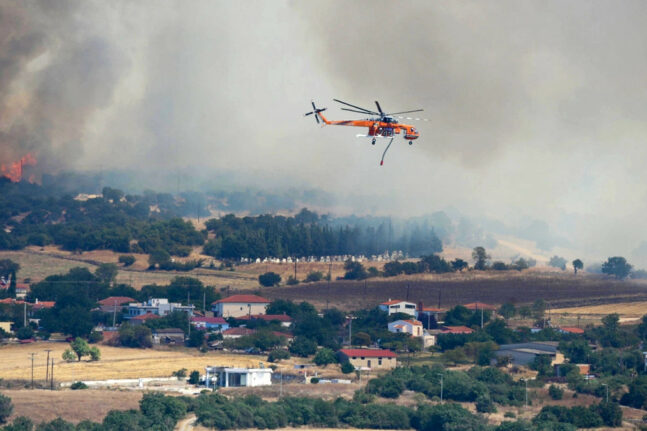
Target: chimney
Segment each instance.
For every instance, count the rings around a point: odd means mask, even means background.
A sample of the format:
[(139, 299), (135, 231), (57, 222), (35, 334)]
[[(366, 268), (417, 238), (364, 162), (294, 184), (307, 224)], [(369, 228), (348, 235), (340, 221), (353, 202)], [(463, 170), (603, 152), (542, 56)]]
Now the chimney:
[(421, 312), (423, 311), (424, 307), (423, 303), (424, 302), (420, 301), (418, 303), (418, 311)]

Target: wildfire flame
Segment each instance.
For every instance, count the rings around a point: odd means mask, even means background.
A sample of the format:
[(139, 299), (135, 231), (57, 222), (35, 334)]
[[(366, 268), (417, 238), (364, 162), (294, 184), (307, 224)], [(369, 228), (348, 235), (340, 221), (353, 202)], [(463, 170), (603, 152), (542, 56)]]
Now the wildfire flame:
[[(22, 178), (23, 174), (23, 170), (25, 166), (32, 166), (37, 164), (37, 160), (32, 153), (28, 153), (17, 161), (11, 163), (7, 165), (3, 164), (0, 164), (0, 175), (5, 176), (13, 182), (19, 182)], [(32, 174), (30, 177), (30, 182), (33, 182), (34, 177)]]

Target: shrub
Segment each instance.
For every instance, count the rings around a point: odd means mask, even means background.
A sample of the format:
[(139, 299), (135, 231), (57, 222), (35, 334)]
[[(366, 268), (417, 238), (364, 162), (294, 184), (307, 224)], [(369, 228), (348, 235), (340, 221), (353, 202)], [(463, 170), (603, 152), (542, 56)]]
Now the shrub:
[(266, 272), (266, 273), (259, 275), (259, 282), (262, 286), (267, 287), (271, 287), (279, 284), (281, 280), (281, 278), (279, 274), (272, 272)]
[(34, 336), (34, 332), (32, 328), (29, 326), (24, 326), (16, 331), (16, 336), (19, 340), (23, 340), (32, 338)]
[(176, 377), (179, 379), (185, 378), (187, 375), (187, 370), (186, 368), (182, 368), (182, 369), (177, 370), (172, 373), (172, 376)]
[(296, 356), (305, 357), (315, 354), (317, 350), (317, 343), (311, 339), (301, 336), (297, 336), (292, 342), (289, 347), (289, 352)]
[(100, 351), (96, 346), (93, 346), (89, 348), (90, 361), (96, 361), (100, 360), (101, 356), (101, 352)]
[(67, 362), (71, 362), (76, 360), (78, 358), (77, 357), (74, 352), (70, 349), (66, 349), (63, 353), (61, 358)]
[(504, 413), (504, 417), (507, 418), (516, 418), (516, 414), (515, 413), (511, 411), (508, 411)]
[(345, 361), (345, 362), (341, 364), (341, 369), (342, 373), (347, 374), (351, 373), (356, 370), (355, 369), (355, 368), (349, 361)]
[(564, 392), (560, 387), (551, 384), (548, 390), (548, 392), (550, 396), (553, 400), (560, 400), (563, 398)]
[(102, 332), (92, 330), (94, 331), (91, 331), (88, 337), (88, 342), (91, 343), (95, 343), (99, 342), (103, 340), (103, 336)]
[(313, 362), (317, 365), (321, 366), (321, 365), (325, 366), (331, 363), (337, 362), (337, 358), (333, 350), (324, 347), (319, 350), (314, 357)]
[(492, 413), (496, 412), (496, 408), (493, 403), (490, 397), (486, 395), (481, 395), (476, 399), (475, 406), (477, 411), (481, 413)]
[(118, 262), (123, 264), (125, 268), (135, 263), (135, 257), (131, 255), (120, 255), (118, 259)]
[(317, 282), (322, 280), (323, 278), (323, 273), (319, 271), (313, 271), (307, 274), (305, 281), (308, 282)]
[(270, 362), (276, 362), (280, 360), (287, 359), (291, 357), (289, 352), (286, 350), (279, 349), (281, 350), (274, 350), (269, 353), (267, 360)]
[(312, 377), (310, 381), (313, 384), (318, 384), (319, 382), (319, 378), (315, 377)]
[(84, 382), (80, 381), (75, 381), (70, 387), (70, 389), (75, 390), (89, 389), (88, 388), (88, 387)]
[(189, 376), (188, 383), (191, 384), (197, 385), (199, 383), (200, 377), (200, 372), (196, 370), (195, 370), (191, 372)]
[(288, 285), (295, 285), (299, 284), (299, 280), (293, 276), (291, 275), (290, 275), (287, 280), (286, 283)]
[(0, 423), (4, 423), (11, 415), (13, 411), (13, 405), (10, 398), (0, 393)]

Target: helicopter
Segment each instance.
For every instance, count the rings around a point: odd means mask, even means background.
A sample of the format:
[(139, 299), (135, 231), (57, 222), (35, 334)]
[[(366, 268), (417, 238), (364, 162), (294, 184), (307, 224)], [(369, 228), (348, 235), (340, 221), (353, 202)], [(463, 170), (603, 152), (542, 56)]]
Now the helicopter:
[(420, 120), (429, 121), (425, 119), (406, 117), (394, 117), (397, 115), (418, 112), (422, 112), (424, 109), (420, 109), (389, 113), (385, 113), (382, 109), (378, 101), (375, 101), (377, 112), (348, 103), (337, 99), (332, 99), (336, 102), (346, 106), (341, 110), (372, 116), (362, 120), (351, 120), (331, 121), (325, 118), (322, 112), (328, 108), (317, 108), (313, 100), (311, 103), (313, 110), (304, 114), (304, 116), (314, 115), (316, 121), (319, 125), (321, 120), (326, 125), (354, 126), (355, 127), (365, 127), (369, 130), (366, 135), (358, 134), (357, 137), (370, 137), (372, 145), (375, 145), (377, 138), (391, 139), (390, 140), (382, 155), (380, 165), (384, 165), (384, 158), (393, 141), (395, 136), (403, 132), (403, 138), (409, 141), (409, 145), (413, 145), (413, 140), (418, 139), (420, 135), (417, 129), (411, 125), (399, 123), (396, 119)]

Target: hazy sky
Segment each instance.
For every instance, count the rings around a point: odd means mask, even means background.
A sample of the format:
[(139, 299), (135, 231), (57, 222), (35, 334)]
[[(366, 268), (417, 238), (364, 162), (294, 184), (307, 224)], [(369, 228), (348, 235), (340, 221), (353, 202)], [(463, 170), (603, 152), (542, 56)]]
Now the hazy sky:
[[(373, 196), (368, 206), (356, 209), (380, 214), (415, 215), (452, 207), (473, 216), (481, 214), (519, 226), (534, 219), (545, 220), (555, 234), (568, 237), (576, 249), (594, 255), (630, 254), (647, 236), (647, 186), (644, 162), (647, 155), (647, 2), (572, 1), (435, 1), (226, 1), (89, 1), (49, 2), (0, 0), (0, 161), (8, 161), (34, 149), (44, 169), (150, 168), (170, 170), (195, 166), (215, 170), (235, 170), (257, 180), (259, 185), (300, 185)], [(311, 117), (303, 118), (312, 98), (331, 119), (361, 118), (335, 107), (332, 97), (370, 108), (376, 98), (388, 111), (424, 108), (428, 123), (416, 123), (422, 135), (411, 147), (399, 139), (392, 147), (383, 167), (378, 166), (384, 142), (372, 147), (367, 139), (355, 138), (358, 128), (318, 127)]]

